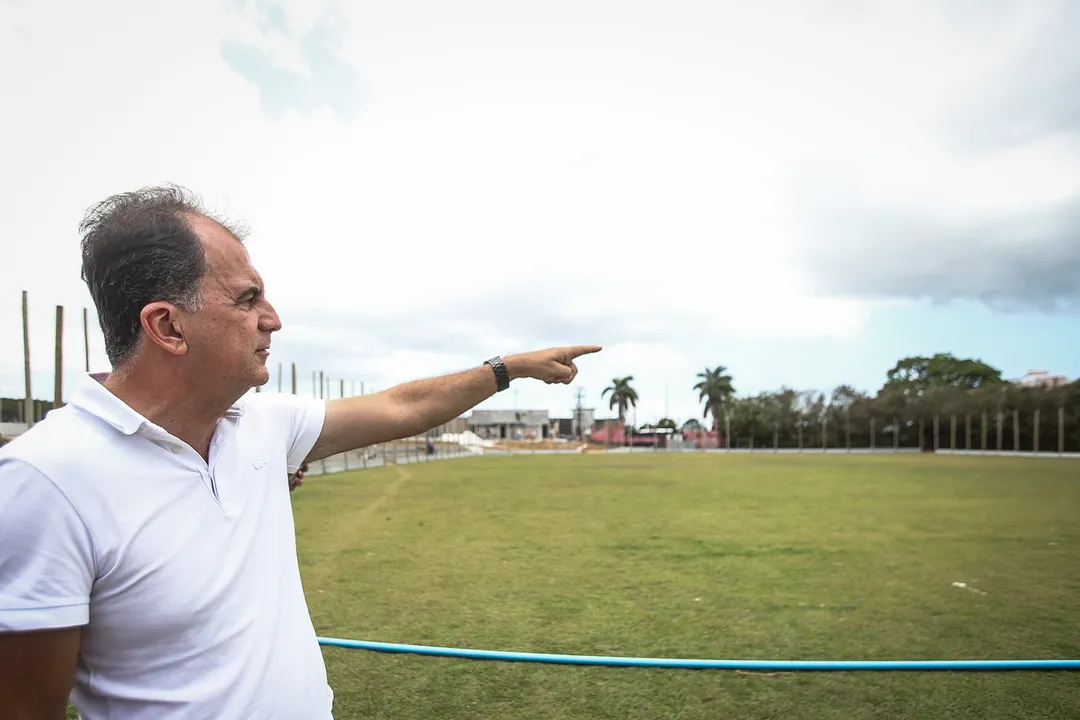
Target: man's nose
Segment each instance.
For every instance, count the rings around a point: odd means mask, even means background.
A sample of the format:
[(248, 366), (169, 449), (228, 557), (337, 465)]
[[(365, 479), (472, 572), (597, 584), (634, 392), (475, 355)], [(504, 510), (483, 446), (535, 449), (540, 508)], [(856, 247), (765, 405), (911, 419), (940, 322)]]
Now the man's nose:
[(266, 332), (274, 332), (280, 330), (282, 326), (281, 320), (273, 306), (269, 301), (265, 301), (265, 309), (261, 319), (260, 328)]

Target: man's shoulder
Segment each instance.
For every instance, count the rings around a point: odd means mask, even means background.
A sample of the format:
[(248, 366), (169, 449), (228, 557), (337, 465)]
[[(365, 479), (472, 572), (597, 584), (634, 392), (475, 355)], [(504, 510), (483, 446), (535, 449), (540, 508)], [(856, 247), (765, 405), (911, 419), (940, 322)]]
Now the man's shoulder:
[(46, 460), (68, 454), (86, 461), (88, 452), (102, 449), (102, 439), (99, 424), (72, 406), (65, 406), (52, 411), (42, 420), (0, 448), (0, 459), (21, 460), (36, 467)]
[(245, 415), (249, 413), (280, 416), (315, 410), (322, 411), (325, 405), (325, 400), (284, 393), (250, 393), (242, 397), (235, 404), (242, 409)]

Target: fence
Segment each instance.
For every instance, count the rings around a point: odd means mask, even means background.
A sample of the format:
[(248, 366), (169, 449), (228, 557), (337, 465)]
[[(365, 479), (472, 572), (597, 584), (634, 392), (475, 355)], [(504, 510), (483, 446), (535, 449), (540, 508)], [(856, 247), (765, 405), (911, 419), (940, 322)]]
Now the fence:
[[(520, 456), (564, 456), (602, 452), (614, 454), (687, 453), (728, 454), (861, 454), (919, 454), (924, 452), (962, 456), (1026, 458), (1080, 458), (1080, 451), (1067, 448), (1064, 440), (1067, 429), (1063, 412), (1059, 419), (1055, 444), (1040, 444), (1040, 422), (1035, 422), (1035, 432), (1026, 448), (1019, 444), (1011, 445), (1006, 441), (1010, 436), (999, 422), (993, 434), (989, 424), (974, 427), (984, 432), (971, 432), (970, 421), (962, 425), (964, 432), (961, 436), (956, 418), (950, 417), (946, 427), (939, 417), (926, 424), (927, 432), (928, 443), (917, 445), (901, 445), (899, 428), (888, 431), (893, 443), (878, 445), (829, 447), (827, 431), (824, 435), (824, 445), (800, 445), (785, 447), (776, 442), (781, 433), (774, 433), (772, 445), (754, 445), (752, 436), (740, 444), (737, 437), (724, 447), (701, 447), (697, 444), (673, 442), (670, 446), (629, 444), (620, 446), (567, 443), (567, 448), (529, 447), (525, 443), (499, 447), (465, 447), (452, 443), (436, 443), (433, 454), (427, 453), (425, 440), (416, 438), (345, 453), (316, 462), (309, 468), (308, 475), (323, 475), (367, 468), (462, 458)], [(941, 443), (943, 431), (947, 433), (948, 448)], [(1014, 416), (1011, 421), (1015, 427), (1020, 421)], [(935, 430), (933, 435), (928, 435), (932, 426)], [(796, 437), (800, 439), (805, 436), (796, 432)], [(1012, 437), (1023, 437), (1017, 433)]]

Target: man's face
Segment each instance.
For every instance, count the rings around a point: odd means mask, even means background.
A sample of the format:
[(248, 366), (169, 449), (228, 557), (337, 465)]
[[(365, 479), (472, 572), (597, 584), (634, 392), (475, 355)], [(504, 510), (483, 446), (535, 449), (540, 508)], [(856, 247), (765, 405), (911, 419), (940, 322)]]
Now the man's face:
[(253, 267), (244, 245), (216, 223), (204, 218), (197, 218), (191, 222), (195, 231), (203, 241), (207, 268), (201, 287), (202, 310), (187, 317), (185, 324), (185, 337), (189, 346), (188, 357), (197, 373), (209, 382), (242, 394), (252, 387), (264, 384), (270, 379), (266, 365), (272, 333), (281, 328), (281, 322), (275, 310), (265, 297), (262, 278)]

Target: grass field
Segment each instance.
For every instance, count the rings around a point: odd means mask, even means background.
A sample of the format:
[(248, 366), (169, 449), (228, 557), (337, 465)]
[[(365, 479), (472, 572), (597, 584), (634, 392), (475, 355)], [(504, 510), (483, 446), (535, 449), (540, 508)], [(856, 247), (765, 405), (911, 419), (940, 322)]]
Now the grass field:
[[(1068, 460), (936, 457), (647, 455), (477, 458), (312, 478), (294, 496), (302, 571), (316, 630), (323, 636), (504, 650), (636, 656), (775, 659), (963, 659), (1080, 658), (1080, 463)], [(968, 673), (797, 673), (769, 677), (725, 671), (582, 667), (451, 659), (324, 648), (338, 718), (788, 718), (1080, 718), (1080, 674), (1064, 672)], [(952, 586), (958, 580), (986, 594)]]

